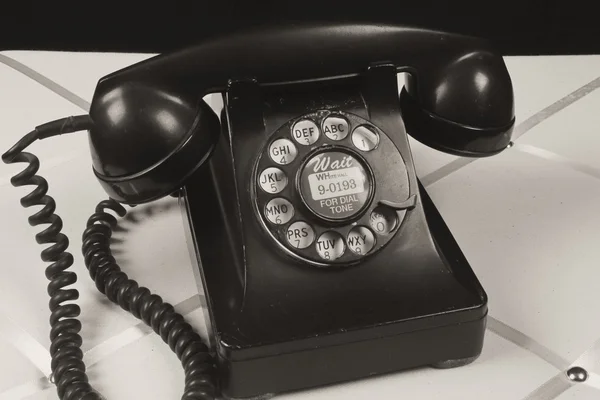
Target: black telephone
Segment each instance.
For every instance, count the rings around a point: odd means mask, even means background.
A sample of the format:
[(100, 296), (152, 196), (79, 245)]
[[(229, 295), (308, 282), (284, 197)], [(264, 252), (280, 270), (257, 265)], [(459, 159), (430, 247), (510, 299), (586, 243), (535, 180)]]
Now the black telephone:
[[(379, 25), (331, 24), (263, 28), (215, 38), (172, 54), (156, 56), (102, 78), (97, 85), (89, 115), (71, 117), (39, 126), (2, 156), (5, 163), (24, 162), (30, 165), (12, 179), (13, 186), (36, 185), (36, 189), (21, 200), (23, 206), (44, 205), (29, 221), (32, 225), (51, 224), (36, 236), (38, 243), (50, 243), (41, 258), (52, 263), (46, 271), (49, 281), (53, 373), (60, 399), (101, 399), (88, 382), (83, 359), (75, 289), (76, 276), (67, 270), (73, 260), (45, 180), (37, 175), (38, 159), (23, 150), (36, 140), (68, 132), (88, 131), (95, 175), (111, 198), (99, 204), (83, 235), (84, 261), (99, 290), (152, 327), (181, 359), (186, 375), (183, 399), (255, 398), (427, 365), (442, 368), (462, 366), (476, 359), (482, 350), (487, 312), (487, 297), (462, 252), (416, 176), (407, 135), (439, 150), (461, 156), (482, 157), (497, 154), (509, 145), (515, 119), (512, 83), (502, 58), (483, 40), (455, 34), (400, 26)], [(206, 344), (172, 307), (125, 275), (110, 252), (110, 237), (116, 214), (125, 215), (123, 204), (134, 206), (169, 195), (181, 197), (188, 217), (188, 230), (207, 298), (211, 343)], [(201, 98), (216, 91), (223, 94), (224, 105), (220, 118)], [(396, 74), (407, 71), (407, 82), (399, 95)]]

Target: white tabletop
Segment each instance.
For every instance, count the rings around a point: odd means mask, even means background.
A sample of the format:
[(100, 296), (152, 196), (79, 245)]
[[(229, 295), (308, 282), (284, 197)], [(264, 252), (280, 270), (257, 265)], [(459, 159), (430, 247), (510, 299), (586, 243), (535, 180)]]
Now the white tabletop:
[[(469, 366), (450, 370), (420, 369), (276, 397), (283, 400), (378, 399), (471, 399), (590, 400), (600, 398), (600, 224), (600, 134), (600, 56), (556, 57), (506, 57), (515, 88), (517, 124), (514, 146), (497, 156), (473, 161), (446, 155), (411, 140), (418, 173), (489, 295), (490, 318), (482, 357)], [(37, 143), (30, 149), (41, 158), (41, 174), (47, 177), (75, 257), (82, 316), (85, 358), (93, 384), (109, 399), (178, 399), (183, 388), (183, 374), (179, 362), (164, 343), (140, 322), (109, 302), (96, 290), (83, 265), (80, 249), (83, 229), (97, 202), (107, 197), (92, 174), (86, 134), (74, 134)], [(33, 209), (23, 209), (18, 201), (31, 188), (12, 188), (9, 178), (24, 167), (20, 164), (0, 167), (0, 356), (0, 400), (59, 398), (49, 381), (47, 284), (34, 235), (39, 231), (26, 223)], [(47, 52), (0, 52), (0, 153), (5, 151), (24, 134), (43, 122), (85, 112), (99, 77), (149, 56), (145, 54), (82, 54)], [(170, 198), (136, 209), (121, 224), (125, 230), (116, 236), (123, 240), (116, 253), (123, 270), (174, 305), (205, 335), (203, 307), (185, 242), (181, 215), (175, 199)], [(564, 372), (575, 364), (591, 372), (586, 383), (571, 383)], [(221, 106), (218, 97), (209, 99), (215, 108)]]

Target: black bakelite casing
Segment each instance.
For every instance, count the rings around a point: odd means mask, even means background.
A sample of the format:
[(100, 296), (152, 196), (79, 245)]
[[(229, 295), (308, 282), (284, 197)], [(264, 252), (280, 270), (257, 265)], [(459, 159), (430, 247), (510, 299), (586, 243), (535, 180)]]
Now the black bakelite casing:
[[(511, 80), (501, 56), (482, 40), (453, 34), (399, 26), (336, 24), (275, 27), (211, 39), (176, 53), (157, 56), (107, 76), (99, 81), (89, 113), (95, 126), (89, 131), (94, 171), (107, 193), (118, 201), (133, 204), (147, 202), (176, 191), (183, 184), (189, 235), (207, 298), (210, 332), (219, 365), (218, 380), (226, 398), (254, 397), (345, 381), (424, 365), (457, 366), (473, 361), (482, 351), (488, 300), (472, 269), (415, 174), (407, 133), (429, 146), (457, 155), (481, 157), (498, 153), (508, 145), (515, 120)], [(411, 194), (418, 199), (392, 240), (383, 248), (357, 265), (345, 268), (314, 268), (278, 251), (255, 217), (251, 196), (252, 172), (260, 150), (273, 132), (294, 117), (319, 109), (338, 110), (355, 114), (372, 122), (390, 137), (406, 163)], [(208, 93), (223, 92), (226, 107), (220, 121), (201, 99)], [(407, 84), (399, 98), (396, 73), (408, 72)]]

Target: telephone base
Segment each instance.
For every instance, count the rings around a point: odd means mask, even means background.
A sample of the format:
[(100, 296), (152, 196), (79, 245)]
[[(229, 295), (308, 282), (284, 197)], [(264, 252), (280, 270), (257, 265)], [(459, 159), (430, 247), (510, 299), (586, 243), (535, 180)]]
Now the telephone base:
[[(347, 329), (322, 334), (298, 335), (299, 328), (315, 322), (315, 332), (322, 323), (327, 323), (327, 313), (314, 311), (315, 321), (290, 314), (290, 325), (287, 331), (280, 333), (280, 340), (266, 344), (234, 342), (222, 326), (227, 323), (241, 326), (244, 317), (250, 314), (263, 319), (270, 311), (268, 307), (246, 303), (244, 313), (231, 318), (213, 302), (221, 295), (228, 300), (224, 293), (231, 288), (226, 283), (220, 284), (217, 277), (205, 274), (213, 270), (204, 269), (204, 288), (209, 295), (207, 316), (215, 353), (218, 360), (218, 373), (223, 399), (263, 399), (271, 395), (319, 387), (417, 368), (454, 368), (470, 364), (480, 356), (483, 347), (487, 316), (487, 297), (448, 228), (423, 187), (419, 184), (419, 198), (435, 248), (434, 255), (447, 269), (425, 277), (418, 275), (407, 275), (392, 286), (401, 300), (377, 311), (391, 314), (386, 324), (366, 324), (355, 316), (354, 324), (349, 320)], [(204, 213), (205, 207), (199, 207), (208, 200), (206, 190), (195, 190), (190, 186), (185, 197), (195, 244), (204, 244), (206, 261), (198, 260), (205, 265), (219, 265), (222, 272), (226, 259), (207, 258), (218, 254), (211, 249), (219, 248), (219, 237), (214, 234), (220, 213)], [(437, 313), (417, 315), (402, 320), (394, 319), (393, 315), (400, 306), (415, 302), (437, 307)], [(445, 297), (437, 304), (432, 294), (411, 289), (424, 279), (440, 279), (436, 291)], [(346, 299), (353, 311), (362, 304), (368, 307), (376, 302), (378, 289), (374, 286), (371, 297), (360, 296), (356, 303)], [(270, 326), (254, 326), (265, 334), (269, 333)], [(276, 300), (281, 304), (286, 298), (279, 295)], [(224, 251), (218, 257), (231, 254)]]
[[(396, 71), (384, 66), (370, 69), (367, 75), (354, 80), (263, 89), (254, 82), (238, 82), (228, 90), (222, 117), (224, 138), (218, 143), (211, 158), (183, 187), (192, 240), (207, 301), (209, 334), (217, 360), (220, 391), (225, 398), (241, 399), (313, 388), (433, 365), (456, 366), (476, 358), (482, 352), (488, 308), (486, 295), (463, 253), (416, 175), (403, 121), (400, 115)], [(326, 165), (312, 171), (330, 167), (340, 171), (348, 158), (355, 160), (357, 177), (374, 190), (372, 199), (363, 198), (372, 210), (355, 216), (354, 220), (325, 222), (312, 208), (321, 204), (305, 200), (302, 188), (307, 164), (324, 151), (330, 154)], [(314, 126), (298, 132), (317, 132), (333, 111), (349, 125), (338, 131), (359, 132), (360, 125), (373, 128), (361, 142), (353, 132), (334, 144), (325, 132), (314, 149), (297, 143), (295, 162), (275, 167), (270, 151), (257, 153), (248, 149), (265, 149), (270, 140), (298, 141), (292, 127), (310, 120)], [(336, 247), (333, 239), (321, 256), (314, 239), (329, 234), (340, 238), (347, 248), (333, 264), (324, 261)], [(268, 219), (268, 201), (286, 201), (290, 204), (280, 214), (289, 220)], [(378, 218), (375, 207), (382, 207), (381, 215), (395, 213), (381, 229), (373, 235), (371, 217)], [(350, 238), (354, 228), (365, 232), (360, 241)], [(366, 243), (371, 232), (370, 249), (352, 246)], [(282, 175), (266, 173), (271, 168), (281, 171)], [(279, 200), (267, 193), (275, 189)], [(341, 150), (350, 157), (338, 157)], [(322, 179), (332, 179), (329, 172)]]

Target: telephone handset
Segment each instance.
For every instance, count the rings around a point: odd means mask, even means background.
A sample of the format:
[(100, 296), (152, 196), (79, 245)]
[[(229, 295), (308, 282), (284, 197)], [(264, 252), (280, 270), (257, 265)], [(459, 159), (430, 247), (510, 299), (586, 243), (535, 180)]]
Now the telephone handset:
[[(111, 199), (100, 203), (83, 236), (84, 261), (100, 291), (154, 328), (179, 356), (186, 372), (184, 399), (255, 398), (421, 366), (454, 367), (474, 361), (482, 350), (487, 310), (487, 296), (443, 220), (417, 179), (406, 133), (436, 149), (461, 156), (482, 157), (497, 154), (509, 145), (514, 123), (513, 87), (502, 57), (481, 39), (403, 26), (334, 24), (322, 26), (304, 25), (259, 29), (207, 40), (194, 47), (148, 59), (100, 79), (88, 115), (43, 124), (3, 155), (4, 162), (28, 162), (27, 170), (13, 178), (13, 185), (38, 184), (37, 192), (22, 201), (22, 205), (44, 204), (46, 210), (29, 219), (31, 224), (52, 224), (38, 238), (39, 243), (57, 243), (42, 258), (53, 263), (47, 270), (51, 288), (53, 373), (61, 399), (100, 399), (87, 381), (78, 332), (77, 309), (63, 303), (77, 293), (63, 289), (75, 282), (66, 270), (72, 262), (46, 184), (35, 177), (38, 158), (22, 151), (34, 141), (62, 133), (88, 130), (94, 172)], [(111, 228), (117, 221), (108, 211), (124, 215), (122, 204), (139, 205), (172, 194), (181, 198), (187, 217), (186, 227), (207, 302), (210, 343), (208, 347), (169, 305), (129, 279), (119, 268), (109, 249)], [(220, 118), (201, 98), (216, 91), (222, 93), (224, 106)], [(397, 73), (408, 72), (406, 83), (399, 94)]]

